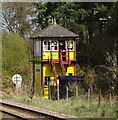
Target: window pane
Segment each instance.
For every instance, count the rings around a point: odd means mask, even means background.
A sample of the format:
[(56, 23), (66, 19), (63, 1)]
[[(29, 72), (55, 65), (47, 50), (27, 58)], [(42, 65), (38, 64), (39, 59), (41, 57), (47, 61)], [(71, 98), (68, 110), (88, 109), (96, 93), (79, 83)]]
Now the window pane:
[(51, 45), (51, 41), (48, 41), (48, 50), (51, 50), (50, 45)]
[(44, 41), (44, 45), (43, 43), (44, 47), (43, 45), (44, 50), (58, 50), (58, 44), (57, 43), (59, 42), (52, 40), (48, 40), (50, 41)]
[(44, 41), (43, 48), (43, 50), (48, 50), (47, 44), (49, 43), (46, 41)]
[(57, 50), (57, 41), (52, 41), (51, 46), (51, 50)]
[(57, 41), (55, 41), (54, 44), (55, 45), (57, 46)]
[(51, 44), (51, 46), (54, 46), (54, 41), (52, 41)]
[(34, 55), (35, 57), (40, 56), (41, 56), (41, 41), (35, 41), (34, 44)]
[(45, 77), (44, 86), (48, 86), (50, 82), (50, 77)]
[(55, 46), (55, 50), (57, 50), (57, 46)]
[(68, 42), (67, 40), (67, 47), (69, 50), (73, 50), (73, 40), (69, 40)]

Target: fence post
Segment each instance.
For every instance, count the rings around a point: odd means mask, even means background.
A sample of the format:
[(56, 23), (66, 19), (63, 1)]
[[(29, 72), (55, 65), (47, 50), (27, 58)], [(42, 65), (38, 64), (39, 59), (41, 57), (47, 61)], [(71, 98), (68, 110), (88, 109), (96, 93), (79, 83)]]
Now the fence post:
[(88, 90), (88, 102), (90, 98), (90, 87)]
[(101, 103), (101, 90), (100, 88), (99, 94), (98, 103), (98, 107), (100, 107)]
[(112, 107), (112, 96), (110, 92), (109, 97), (110, 103), (110, 107)]
[(78, 86), (76, 86), (76, 98), (78, 98)]
[(68, 86), (66, 86), (66, 97), (68, 100)]
[(116, 108), (117, 108), (115, 112), (116, 112), (116, 118), (118, 118), (118, 96), (116, 96)]
[(57, 100), (59, 100), (59, 85), (57, 85)]
[(41, 99), (43, 97), (43, 93), (42, 86), (41, 87)]
[(53, 99), (51, 97), (51, 87), (49, 83), (49, 99)]

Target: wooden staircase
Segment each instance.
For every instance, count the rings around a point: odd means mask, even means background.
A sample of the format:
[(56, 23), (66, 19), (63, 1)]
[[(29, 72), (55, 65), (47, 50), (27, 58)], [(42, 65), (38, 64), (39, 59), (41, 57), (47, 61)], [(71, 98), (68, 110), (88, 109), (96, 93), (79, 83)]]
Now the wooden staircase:
[(59, 63), (55, 63), (56, 71), (57, 71), (57, 75), (62, 75), (62, 72), (61, 67)]
[(52, 70), (54, 74), (54, 79), (56, 82), (57, 78), (57, 73), (55, 63), (52, 57), (52, 52), (49, 54), (51, 54), (50, 61), (51, 67), (52, 65)]
[[(51, 54), (49, 62), (51, 64), (52, 70), (54, 74), (54, 78), (55, 82), (57, 79), (57, 75), (59, 75), (59, 71), (58, 73), (60, 67), (60, 70), (62, 74), (62, 75), (66, 75), (65, 64), (69, 66), (70, 66), (71, 62), (69, 58), (69, 51), (64, 51), (60, 51), (59, 60), (57, 61), (53, 60), (52, 55), (52, 51), (50, 51), (50, 56)], [(66, 55), (67, 53), (68, 52), (68, 55)]]
[(61, 69), (62, 70), (62, 74), (65, 75), (65, 70), (64, 65), (61, 61), (60, 63)]

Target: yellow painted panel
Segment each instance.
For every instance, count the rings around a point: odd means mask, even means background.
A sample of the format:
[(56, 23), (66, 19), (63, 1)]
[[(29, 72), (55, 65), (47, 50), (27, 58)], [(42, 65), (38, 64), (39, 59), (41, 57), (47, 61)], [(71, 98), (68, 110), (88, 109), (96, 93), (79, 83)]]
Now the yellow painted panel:
[[(44, 64), (43, 67), (43, 76), (45, 77), (46, 76), (50, 76), (51, 77), (51, 81), (54, 81), (54, 74), (51, 69), (51, 65), (49, 64)], [(71, 64), (71, 66), (67, 67), (67, 70), (66, 75), (68, 75), (68, 73), (72, 73), (74, 76), (74, 64)], [(59, 74), (57, 75), (63, 75), (61, 74), (63, 73)], [(66, 68), (65, 67), (65, 69), (66, 69)]]
[[(72, 51), (73, 52), (69, 52), (69, 56), (70, 60), (73, 60), (74, 58), (74, 52)], [(68, 56), (68, 52), (67, 51), (67, 56)], [(67, 57), (67, 58), (68, 58), (68, 57)]]
[(50, 77), (51, 83), (49, 84), (56, 86), (56, 82), (54, 80), (54, 74), (51, 69), (51, 65), (49, 64), (44, 64), (43, 67), (43, 76), (45, 77), (46, 76), (50, 76), (51, 78)]
[(49, 64), (44, 64), (43, 67), (43, 76), (54, 76), (54, 74), (51, 69), (51, 65)]
[(74, 52), (71, 52), (69, 53), (70, 59), (74, 59)]
[(56, 86), (56, 81), (53, 81), (53, 85)]
[(52, 52), (52, 59), (59, 59), (59, 57), (58, 52)]
[(41, 86), (40, 88), (41, 84), (41, 64), (35, 64), (35, 70), (34, 68), (35, 76), (34, 77), (35, 81), (34, 86), (35, 86), (35, 90), (39, 95), (41, 92)]
[(45, 99), (48, 99), (50, 97), (48, 96), (44, 96)]
[(50, 85), (56, 86), (56, 81), (54, 81), (54, 77), (50, 77), (51, 80)]
[[(51, 55), (51, 53), (49, 52), (43, 52), (43, 59), (50, 59)], [(58, 52), (52, 52), (52, 59), (59, 59), (58, 56), (59, 58)]]
[(48, 100), (49, 96), (49, 88), (44, 88), (44, 98), (47, 98)]
[(72, 64), (71, 66), (67, 67), (67, 71), (66, 74), (68, 77), (69, 73), (73, 73), (71, 74), (74, 75), (74, 65)]
[[(43, 52), (43, 59), (50, 59), (51, 55), (50, 52)], [(59, 59), (59, 55), (58, 52), (52, 52), (52, 59)], [(73, 52), (69, 52), (69, 55), (70, 59), (74, 59), (74, 52), (72, 51)], [(68, 56), (68, 52), (67, 51), (67, 56)], [(67, 57), (67, 58), (68, 58), (68, 57)]]

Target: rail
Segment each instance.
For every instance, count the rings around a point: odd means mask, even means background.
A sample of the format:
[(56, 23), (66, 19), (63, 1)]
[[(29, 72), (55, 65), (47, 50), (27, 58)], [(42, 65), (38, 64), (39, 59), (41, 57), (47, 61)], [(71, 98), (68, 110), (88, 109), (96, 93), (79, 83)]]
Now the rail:
[(1, 110), (3, 113), (7, 113), (12, 115), (18, 118), (24, 119), (39, 118), (49, 120), (65, 120), (77, 118), (77, 117), (69, 115), (67, 115), (59, 113), (46, 110), (42, 109), (43, 108), (39, 108), (32, 106), (16, 102), (4, 100), (0, 100), (0, 104), (2, 104)]

